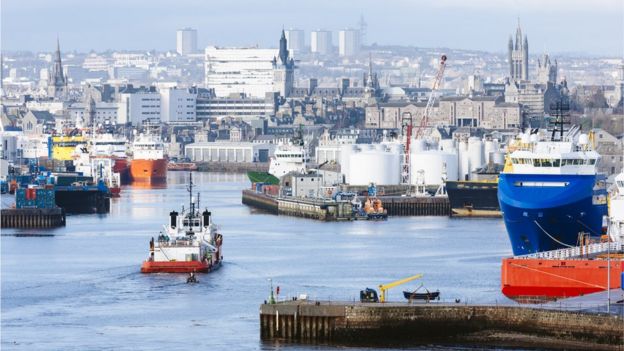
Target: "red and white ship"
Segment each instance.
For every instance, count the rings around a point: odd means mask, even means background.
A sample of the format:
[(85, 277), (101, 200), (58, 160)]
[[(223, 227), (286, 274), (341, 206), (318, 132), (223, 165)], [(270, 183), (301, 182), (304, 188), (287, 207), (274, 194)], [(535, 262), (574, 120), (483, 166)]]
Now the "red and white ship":
[(92, 156), (96, 158), (109, 158), (113, 160), (113, 173), (119, 173), (121, 182), (127, 185), (129, 178), (129, 165), (127, 152), (128, 142), (126, 138), (122, 136), (116, 136), (107, 132), (106, 134), (95, 134), (90, 143)]
[(130, 175), (133, 181), (152, 183), (165, 182), (167, 174), (167, 166), (168, 162), (164, 154), (164, 145), (158, 136), (150, 134), (140, 134), (134, 141), (132, 145), (133, 153), (133, 158), (130, 164)]
[(141, 273), (176, 273), (209, 272), (221, 266), (222, 258), (222, 245), (223, 239), (212, 219), (211, 213), (206, 209), (200, 213), (199, 208), (199, 201), (192, 198), (192, 178), (190, 178), (189, 194), (190, 198), (189, 208), (179, 213), (175, 211), (170, 212), (170, 220), (168, 225), (164, 225), (164, 230), (158, 237), (156, 242), (152, 236), (150, 243), (148, 259), (142, 263)]
[(624, 173), (620, 173), (615, 179), (615, 188), (610, 198), (609, 221), (609, 236), (602, 236), (605, 242), (595, 243), (503, 259), (501, 273), (502, 293), (508, 297), (523, 302), (538, 302), (582, 295), (621, 287), (621, 278), (624, 271)]

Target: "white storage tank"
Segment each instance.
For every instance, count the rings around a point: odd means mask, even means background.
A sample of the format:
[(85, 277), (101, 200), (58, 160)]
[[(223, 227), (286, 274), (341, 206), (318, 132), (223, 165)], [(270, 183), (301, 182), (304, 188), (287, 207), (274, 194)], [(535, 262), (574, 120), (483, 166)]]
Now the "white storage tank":
[(442, 178), (444, 171), (446, 174), (446, 180), (458, 180), (458, 157), (456, 153), (434, 150), (427, 150), (429, 151), (413, 152), (410, 157), (410, 161), (412, 177), (412, 184), (416, 184), (417, 178), (415, 176), (420, 170), (424, 170), (425, 185), (438, 185), (442, 184)]
[(351, 153), (348, 163), (349, 164), (348, 173), (348, 183), (352, 185), (366, 185), (373, 183), (380, 185), (392, 185), (399, 184), (400, 180), (400, 154), (387, 151), (373, 150), (365, 150), (363, 151), (355, 151)]
[(483, 142), (479, 138), (471, 137), (468, 141), (469, 166), (469, 171), (472, 172), (484, 165), (483, 148)]
[(459, 157), (458, 164), (459, 180), (467, 180), (470, 173), (470, 162), (468, 150), (468, 144), (466, 140), (460, 140), (458, 146), (458, 159)]
[(455, 150), (456, 148), (455, 140), (453, 139), (441, 139), (439, 145), (439, 150), (449, 152), (454, 152), (451, 150)]
[(340, 166), (341, 171), (345, 177), (345, 181), (348, 185), (349, 181), (349, 162), (352, 152), (360, 150), (358, 146), (353, 144), (347, 144), (341, 146), (340, 151), (340, 156), (339, 160)]
[(422, 151), (426, 150), (427, 144), (426, 146), (426, 141), (423, 139), (413, 139), (410, 147), (410, 151)]
[(493, 152), (490, 154), (490, 158), (493, 163), (498, 164), (504, 165), (505, 163), (505, 153), (501, 151), (495, 151), (497, 152)]

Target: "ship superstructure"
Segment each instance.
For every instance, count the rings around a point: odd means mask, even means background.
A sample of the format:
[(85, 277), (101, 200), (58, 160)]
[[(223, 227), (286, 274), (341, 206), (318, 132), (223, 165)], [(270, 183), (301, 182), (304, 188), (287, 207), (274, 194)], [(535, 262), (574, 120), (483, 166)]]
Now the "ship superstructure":
[(562, 140), (540, 141), (537, 134), (523, 134), (513, 152), (509, 155), (506, 167), (499, 177), (498, 197), (514, 254), (519, 255), (575, 246), (579, 243), (579, 233), (586, 233), (591, 237), (598, 237), (602, 234), (602, 217), (607, 214), (607, 198), (605, 177), (597, 174), (597, 166), (600, 156), (592, 147), (589, 135), (580, 133), (575, 127), (569, 131)]
[(190, 176), (189, 193), (189, 209), (182, 208), (182, 212), (172, 211), (169, 216), (169, 223), (165, 225), (156, 240), (152, 237), (150, 243), (149, 258), (142, 264), (141, 273), (156, 273), (160, 272), (173, 273), (208, 272), (220, 267), (223, 258), (221, 246), (223, 241), (222, 235), (218, 231), (217, 225), (213, 222), (211, 212), (206, 209), (200, 213), (199, 206), (199, 193), (195, 199), (192, 195), (193, 190), (192, 176)]

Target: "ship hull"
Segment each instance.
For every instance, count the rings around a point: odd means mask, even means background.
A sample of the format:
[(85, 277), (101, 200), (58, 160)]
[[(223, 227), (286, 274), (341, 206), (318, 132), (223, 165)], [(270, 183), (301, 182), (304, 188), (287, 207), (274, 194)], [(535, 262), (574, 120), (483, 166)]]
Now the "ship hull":
[(66, 213), (71, 214), (100, 213), (98, 214), (107, 213), (110, 211), (110, 193), (94, 189), (85, 190), (78, 187), (63, 187), (61, 190), (59, 186), (55, 190), (55, 201), (56, 205), (64, 209)]
[(147, 182), (162, 182), (166, 181), (167, 171), (167, 163), (168, 163), (166, 159), (149, 160), (133, 159), (130, 164), (130, 173), (132, 181)]
[(501, 174), (499, 178), (498, 195), (500, 206), (514, 255), (521, 255), (557, 249), (577, 245), (579, 232), (584, 232), (597, 237), (601, 235), (603, 215), (607, 214), (607, 204), (594, 204), (594, 187), (596, 180), (596, 175), (546, 175), (524, 174)]
[(120, 180), (122, 184), (128, 184), (130, 180), (129, 168), (129, 164), (127, 159), (125, 158), (114, 158), (113, 172), (115, 173), (119, 173), (120, 177)]
[(157, 261), (144, 261), (141, 267), (141, 273), (189, 273), (193, 272), (206, 273), (214, 270), (220, 267), (221, 263), (220, 261), (215, 263), (196, 261), (165, 261), (161, 262)]
[(468, 181), (446, 181), (446, 189), (452, 211), (450, 215), (458, 217), (500, 217), (501, 215), (498, 199), (498, 184), (490, 182)]
[(624, 269), (624, 262), (612, 259), (609, 271), (608, 261), (603, 259), (594, 260), (584, 259), (557, 260), (553, 259), (525, 258), (508, 258), (502, 260), (501, 279), (502, 291), (504, 295), (512, 299), (524, 302), (536, 302), (583, 295), (606, 290), (608, 280), (606, 272), (610, 271), (610, 289), (620, 288), (620, 276)]

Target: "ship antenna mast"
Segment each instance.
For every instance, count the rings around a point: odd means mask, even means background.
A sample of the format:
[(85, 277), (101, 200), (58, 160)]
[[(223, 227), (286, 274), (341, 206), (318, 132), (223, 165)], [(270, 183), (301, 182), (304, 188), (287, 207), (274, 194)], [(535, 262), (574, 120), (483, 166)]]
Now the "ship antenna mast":
[(189, 195), (189, 205), (190, 213), (189, 217), (193, 216), (194, 214), (194, 206), (192, 197), (193, 185), (192, 176), (192, 172), (189, 172), (189, 189), (188, 187)]

